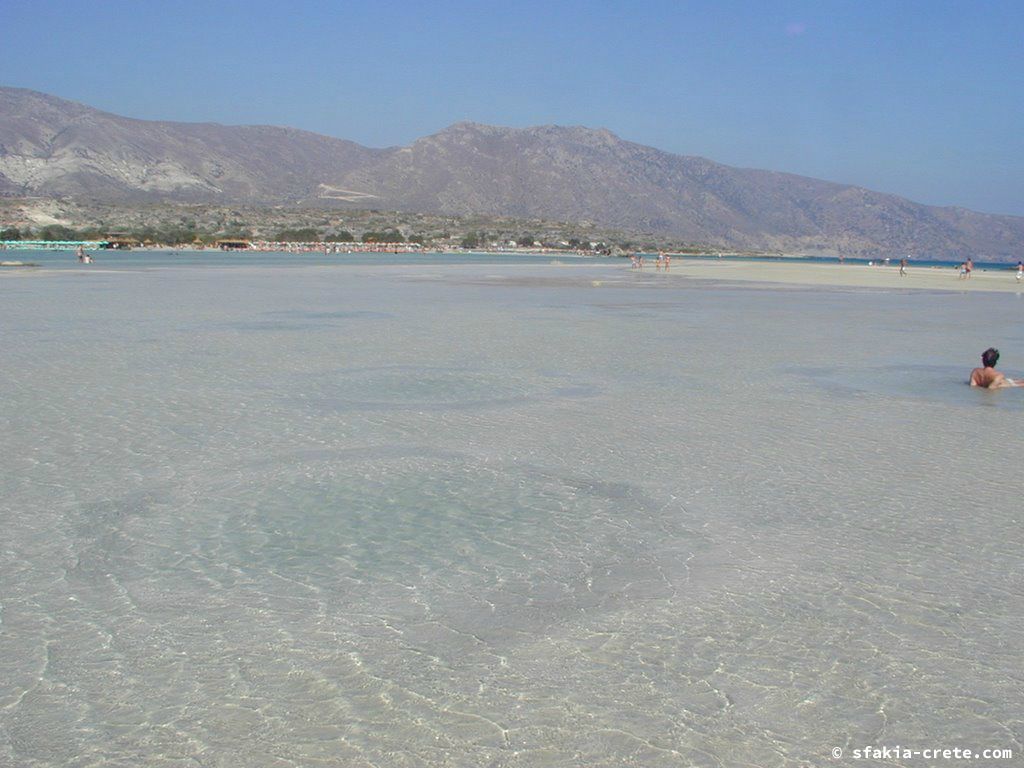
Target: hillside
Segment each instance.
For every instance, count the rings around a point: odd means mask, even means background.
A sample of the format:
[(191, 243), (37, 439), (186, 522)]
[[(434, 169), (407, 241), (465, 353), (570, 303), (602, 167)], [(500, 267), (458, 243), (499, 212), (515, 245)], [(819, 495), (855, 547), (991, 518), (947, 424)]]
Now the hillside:
[(140, 201), (166, 198), (180, 201), (289, 203), (316, 196), (320, 181), (342, 178), (349, 171), (371, 163), (381, 152), (354, 143), (289, 128), (143, 121), (121, 117), (46, 95), (19, 89), (0, 88), (0, 191), (10, 194), (53, 196), (83, 196), (112, 201)]
[(649, 232), (725, 247), (800, 252), (839, 252), (851, 255), (899, 255), (1016, 260), (1024, 250), (1024, 218), (983, 214), (962, 209), (931, 207), (866, 189), (782, 173), (730, 167), (698, 157), (676, 155), (622, 140), (606, 130), (551, 126), (516, 129), (461, 123), (402, 148), (372, 149), (347, 141), (289, 128), (141, 121), (122, 117), (32, 91), (0, 87), (0, 194), (80, 198), (121, 203), (167, 201), (219, 204), (288, 205), (389, 210), (457, 216), (483, 215), (570, 221)]

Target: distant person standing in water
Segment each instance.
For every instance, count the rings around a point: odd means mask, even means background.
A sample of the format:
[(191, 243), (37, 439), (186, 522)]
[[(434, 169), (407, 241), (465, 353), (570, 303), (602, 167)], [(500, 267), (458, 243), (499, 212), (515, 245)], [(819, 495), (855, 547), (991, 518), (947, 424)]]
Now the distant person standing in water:
[(1000, 354), (996, 348), (989, 348), (982, 353), (982, 361), (983, 367), (973, 369), (969, 382), (971, 386), (992, 389), (1008, 387), (1024, 387), (1024, 381), (1016, 381), (1011, 379), (995, 369), (995, 366), (998, 362)]

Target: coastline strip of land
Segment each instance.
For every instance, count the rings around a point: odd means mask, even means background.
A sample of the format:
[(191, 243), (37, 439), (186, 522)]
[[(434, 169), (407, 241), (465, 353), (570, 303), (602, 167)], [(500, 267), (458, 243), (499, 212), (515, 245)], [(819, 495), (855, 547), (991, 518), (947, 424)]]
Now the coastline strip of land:
[[(779, 262), (764, 262), (729, 260), (689, 260), (673, 259), (668, 275), (677, 275), (700, 280), (723, 280), (825, 287), (922, 290), (1005, 292), (1024, 293), (1024, 280), (1017, 281), (1015, 269), (1008, 265), (1006, 269), (975, 269), (969, 279), (961, 279), (958, 266), (951, 264), (947, 267), (908, 267), (906, 276), (899, 275), (899, 265), (875, 266), (859, 264), (800, 263), (795, 261)], [(658, 274), (654, 264), (650, 263), (643, 268), (643, 272)]]
[[(901, 276), (898, 265), (877, 266), (799, 261), (753, 261), (725, 258), (717, 260), (673, 258), (670, 270), (658, 270), (650, 259), (642, 270), (631, 270), (628, 261), (623, 259), (583, 260), (555, 256), (553, 265), (606, 270), (610, 267), (625, 274), (647, 277), (682, 278), (712, 281), (742, 282), (754, 284), (849, 289), (951, 291), (956, 292), (1002, 292), (1024, 294), (1024, 280), (1018, 280), (1016, 270), (1010, 264), (1003, 268), (975, 268), (968, 280), (961, 277), (958, 265), (938, 266), (909, 266), (906, 275)], [(22, 267), (17, 269), (0, 269), (0, 274), (23, 276), (53, 274), (67, 274), (67, 268), (55, 269), (44, 264), (6, 262), (5, 267)], [(108, 272), (101, 263), (81, 267), (84, 273)], [(308, 266), (347, 269), (350, 265), (339, 263)], [(288, 254), (282, 254), (280, 265), (289, 264)], [(171, 265), (154, 260), (152, 267), (166, 267)], [(537, 265), (508, 264), (512, 266), (536, 268)], [(425, 263), (405, 268), (432, 267)]]

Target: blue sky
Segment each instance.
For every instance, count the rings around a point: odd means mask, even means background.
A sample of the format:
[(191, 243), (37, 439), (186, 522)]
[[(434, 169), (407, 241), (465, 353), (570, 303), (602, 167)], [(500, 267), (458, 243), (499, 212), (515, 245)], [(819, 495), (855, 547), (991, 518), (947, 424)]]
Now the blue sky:
[(1024, 2), (874, 2), (618, 2), (302, 2), (161, 2), (6, 0), (0, 6), (0, 84), (39, 90), (127, 116), (141, 118), (288, 125), (380, 147), (405, 144), (462, 120), (509, 126), (557, 124), (608, 128), (623, 139), (738, 166), (779, 170), (865, 186), (926, 203), (1024, 215)]

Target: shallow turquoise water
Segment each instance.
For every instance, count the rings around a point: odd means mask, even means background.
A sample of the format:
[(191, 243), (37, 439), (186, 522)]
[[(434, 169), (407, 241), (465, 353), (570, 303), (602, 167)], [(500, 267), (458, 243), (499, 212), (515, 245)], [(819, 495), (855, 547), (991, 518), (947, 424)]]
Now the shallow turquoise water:
[[(346, 252), (326, 254), (319, 252), (295, 252), (221, 251), (217, 249), (198, 251), (144, 250), (99, 250), (89, 251), (95, 260), (91, 269), (191, 267), (407, 265), (527, 264), (540, 265), (556, 261), (579, 264), (622, 263), (624, 259), (598, 256), (581, 256), (575, 253), (469, 252), (418, 252), (400, 253)], [(80, 265), (73, 251), (11, 249), (0, 253), (3, 260), (18, 260), (49, 268), (84, 270), (91, 267)], [(760, 262), (837, 263), (838, 256), (747, 256), (729, 255), (729, 261)], [(910, 259), (911, 266), (955, 269), (959, 263), (916, 257)], [(1016, 271), (1016, 262), (974, 262), (979, 271)], [(688, 255), (676, 257), (685, 261), (716, 261), (722, 257), (710, 255)], [(847, 258), (846, 264), (880, 264), (879, 259)], [(652, 268), (657, 254), (648, 252), (645, 256)], [(890, 266), (898, 266), (899, 258), (890, 259)]]
[(73, 251), (12, 250), (0, 251), (0, 260), (23, 261), (50, 269), (72, 269), (79, 271), (121, 269), (200, 267), (251, 267), (403, 265), (423, 265), (522, 264), (545, 265), (555, 261), (598, 263), (611, 261), (605, 257), (584, 257), (573, 254), (495, 253), (453, 252), (445, 253), (423, 252), (396, 253), (380, 252), (346, 252), (326, 254), (322, 252), (298, 252), (222, 251), (215, 249), (198, 251), (140, 250), (90, 250), (94, 262), (90, 265), (81, 265)]
[(1024, 302), (1019, 296), (756, 289), (633, 272), (616, 262), (573, 265), (188, 266), (0, 275), (2, 465), (0, 515), (0, 765), (424, 766), (815, 765), (830, 762), (830, 748), (890, 744), (1022, 748), (1024, 598), (1019, 466), (1024, 391), (976, 392), (962, 384), (981, 348), (1000, 346), (1009, 373), (1024, 372)]

